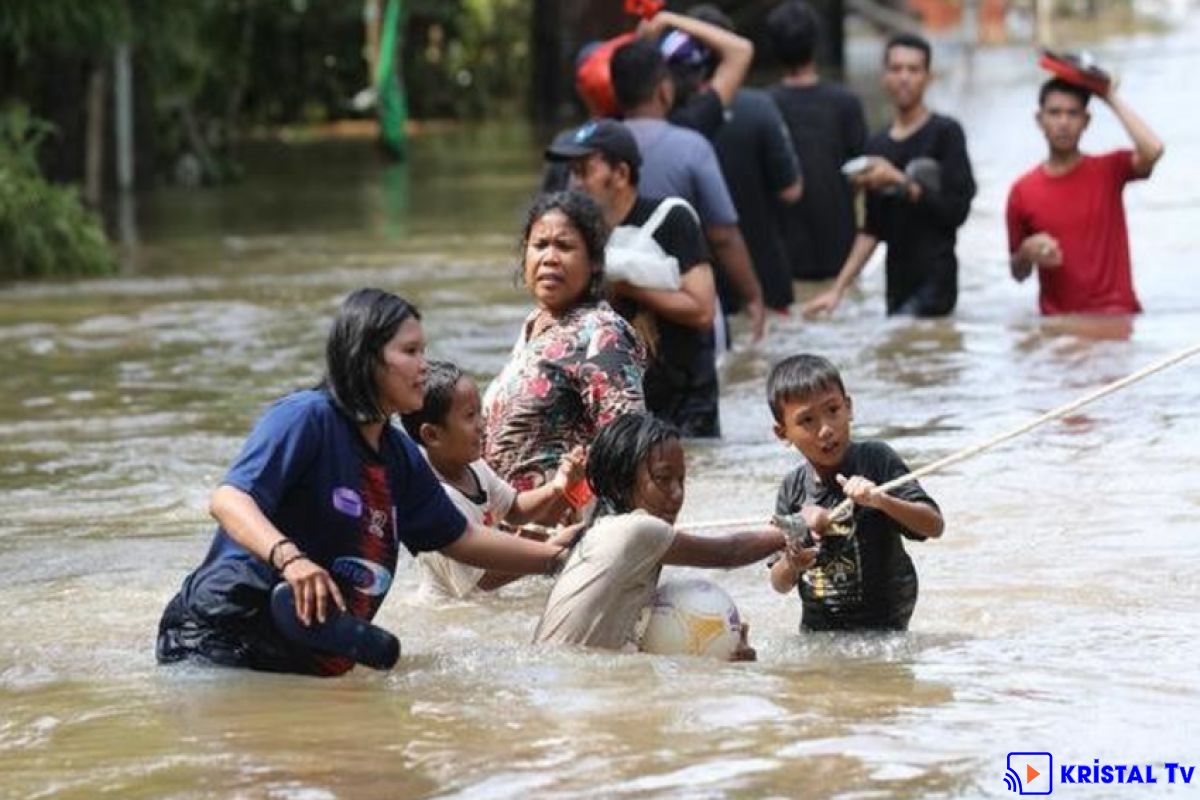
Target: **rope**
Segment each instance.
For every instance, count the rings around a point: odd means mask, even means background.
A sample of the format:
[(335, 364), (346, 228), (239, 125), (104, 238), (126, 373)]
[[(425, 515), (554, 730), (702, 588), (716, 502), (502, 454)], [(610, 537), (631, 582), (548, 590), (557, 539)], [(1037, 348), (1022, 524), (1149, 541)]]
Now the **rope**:
[[(1046, 423), (1063, 417), (1080, 408), (1200, 353), (1200, 341), (1125, 377), (1112, 382), (1071, 402), (1047, 412), (1009, 431), (1000, 434), (980, 443), (956, 452), (878, 486), (875, 492), (885, 492), (985, 452), (1026, 433)], [(690, 524), (681, 523), (679, 527), (690, 530), (743, 527), (762, 525), (762, 518), (747, 519), (727, 519), (707, 521)], [(838, 519), (850, 512), (855, 504), (847, 497), (830, 512), (831, 518)]]

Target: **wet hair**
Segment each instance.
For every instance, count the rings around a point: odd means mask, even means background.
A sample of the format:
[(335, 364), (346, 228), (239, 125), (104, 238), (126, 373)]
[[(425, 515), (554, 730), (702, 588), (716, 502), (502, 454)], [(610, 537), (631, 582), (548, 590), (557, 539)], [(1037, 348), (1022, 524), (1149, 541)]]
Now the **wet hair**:
[(675, 427), (645, 412), (634, 412), (619, 416), (599, 431), (590, 448), (586, 466), (587, 479), (604, 513), (627, 513), (634, 510), (633, 499), (638, 467), (644, 462), (652, 449), (672, 440), (680, 440), (681, 434)]
[(767, 399), (776, 423), (783, 423), (784, 404), (788, 401), (803, 400), (822, 390), (837, 388), (844, 396), (845, 388), (839, 372), (832, 362), (823, 357), (810, 354), (800, 354), (786, 358), (773, 366), (767, 381)]
[(404, 321), (411, 318), (419, 321), (421, 317), (416, 307), (397, 295), (376, 288), (362, 288), (351, 293), (342, 303), (331, 325), (326, 344), (326, 370), (321, 386), (328, 390), (338, 408), (357, 423), (381, 422), (388, 417), (380, 407), (375, 372), (382, 362), (382, 351)]
[(610, 64), (610, 78), (616, 100), (622, 110), (627, 110), (642, 104), (651, 98), (662, 80), (669, 76), (667, 65), (656, 43), (646, 39), (638, 39), (615, 49)]
[(422, 407), (418, 410), (401, 415), (401, 420), (406, 431), (413, 440), (423, 444), (420, 432), (422, 424), (443, 425), (452, 406), (455, 389), (459, 381), (465, 377), (464, 373), (457, 365), (447, 361), (428, 361), (424, 397)]
[(811, 64), (814, 60), (820, 35), (820, 26), (816, 13), (804, 0), (789, 0), (775, 7), (766, 17), (766, 22), (769, 39), (775, 54), (781, 63), (787, 67), (802, 67)]
[(884, 51), (883, 61), (886, 66), (890, 54), (893, 49), (900, 47), (918, 50), (923, 53), (926, 71), (930, 70), (932, 62), (932, 50), (928, 41), (919, 35), (908, 33), (900, 33), (894, 35), (887, 40)]
[(1056, 77), (1045, 81), (1040, 88), (1038, 98), (1039, 108), (1043, 107), (1048, 96), (1053, 93), (1067, 94), (1078, 99), (1086, 110), (1091, 97), (1091, 92), (1081, 86)]
[(592, 270), (592, 275), (581, 301), (587, 303), (596, 303), (601, 299), (604, 274), (605, 250), (609, 235), (609, 228), (598, 205), (587, 195), (578, 191), (570, 190), (543, 194), (537, 197), (529, 210), (520, 243), (520, 254), (516, 276), (519, 285), (525, 274), (525, 251), (534, 224), (551, 212), (557, 211), (562, 213), (581, 236)]

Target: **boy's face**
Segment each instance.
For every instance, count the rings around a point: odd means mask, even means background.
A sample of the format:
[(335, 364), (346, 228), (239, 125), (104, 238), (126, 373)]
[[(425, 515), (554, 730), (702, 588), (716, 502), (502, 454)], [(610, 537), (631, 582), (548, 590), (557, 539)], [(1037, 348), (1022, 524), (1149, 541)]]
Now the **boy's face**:
[(464, 376), (455, 386), (450, 407), (445, 419), (441, 424), (431, 426), (430, 434), (424, 437), (427, 448), (436, 451), (440, 459), (450, 463), (466, 465), (481, 458), (482, 440), (484, 430), (479, 391), (473, 380)]
[(774, 432), (778, 438), (791, 444), (815, 467), (835, 469), (842, 463), (850, 441), (850, 425), (852, 418), (852, 399), (834, 385), (802, 398), (783, 400), (781, 420), (774, 425)]
[(1065, 92), (1050, 91), (1047, 95), (1036, 116), (1038, 124), (1044, 134), (1052, 152), (1066, 154), (1072, 153), (1078, 149), (1080, 139), (1090, 120), (1086, 107), (1075, 95)]
[(898, 110), (905, 111), (921, 103), (930, 76), (925, 54), (921, 49), (900, 45), (896, 45), (888, 49), (885, 55), (884, 70), (882, 81), (885, 90)]
[(650, 449), (645, 458), (638, 466), (631, 499), (633, 507), (641, 509), (673, 525), (684, 502), (685, 463), (683, 450), (679, 439), (670, 439)]

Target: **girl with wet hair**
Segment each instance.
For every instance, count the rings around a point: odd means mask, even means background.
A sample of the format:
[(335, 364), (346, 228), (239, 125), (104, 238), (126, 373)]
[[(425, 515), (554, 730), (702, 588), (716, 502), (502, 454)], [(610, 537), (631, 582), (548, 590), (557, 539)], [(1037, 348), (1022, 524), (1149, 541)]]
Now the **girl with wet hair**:
[[(536, 642), (572, 643), (613, 650), (637, 649), (637, 623), (643, 608), (651, 602), (662, 567), (668, 565), (716, 568), (738, 567), (763, 559), (785, 546), (784, 533), (773, 527), (712, 537), (690, 534), (674, 526), (684, 500), (685, 458), (678, 430), (644, 412), (619, 416), (597, 435), (588, 456), (587, 475), (599, 502), (599, 517), (577, 542), (553, 588), (534, 636)], [(736, 658), (753, 658), (753, 653), (744, 642), (742, 648)]]
[[(434, 550), (460, 562), (512, 574), (548, 573), (556, 569), (566, 549), (561, 545), (518, 539), (466, 521), (449, 501), (416, 445), (390, 422), (391, 417), (421, 408), (427, 371), (424, 335), (417, 310), (402, 298), (377, 289), (360, 289), (345, 299), (332, 325), (326, 347), (326, 377), (317, 388), (288, 395), (266, 410), (209, 503), (218, 527), (205, 561), (187, 577), (161, 617), (156, 652), (159, 663), (186, 662), (315, 675), (339, 675), (353, 667), (358, 641), (340, 651), (318, 633), (326, 619), (352, 622), (350, 629), (374, 616), (392, 584), (400, 544), (414, 554)], [(294, 596), (294, 619), (272, 616), (270, 595), (283, 582)]]
[(631, 513), (636, 507), (634, 497), (639, 468), (645, 463), (651, 450), (669, 441), (680, 441), (681, 435), (677, 429), (649, 414), (630, 414), (618, 418), (599, 435), (589, 454), (586, 470), (590, 486), (598, 501), (598, 515)]
[(486, 422), (484, 458), (501, 477), (521, 492), (535, 488), (552, 479), (563, 456), (578, 446), (586, 446), (606, 424), (623, 413), (644, 410), (643, 377), (646, 360), (645, 349), (629, 324), (600, 297), (608, 230), (598, 205), (580, 192), (560, 192), (540, 196), (532, 206), (522, 233), (520, 278), (536, 305), (525, 321), (509, 360), (490, 385), (482, 401)]

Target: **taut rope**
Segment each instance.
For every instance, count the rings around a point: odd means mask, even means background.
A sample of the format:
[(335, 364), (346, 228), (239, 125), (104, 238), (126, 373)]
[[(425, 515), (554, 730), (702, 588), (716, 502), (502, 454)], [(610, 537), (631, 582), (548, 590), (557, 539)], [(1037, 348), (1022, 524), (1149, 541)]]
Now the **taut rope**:
[[(938, 471), (992, 449), (1007, 441), (1022, 435), (1048, 422), (1065, 416), (1080, 408), (1200, 353), (1200, 343), (1196, 343), (1123, 378), (1116, 380), (1073, 401), (1045, 413), (1011, 430), (932, 462), (905, 475), (900, 476), (877, 487), (876, 492), (884, 492)], [(762, 518), (748, 519), (726, 519), (692, 523), (680, 523), (679, 527), (688, 530), (745, 527), (764, 524)], [(839, 519), (850, 513), (854, 502), (847, 497), (829, 513), (832, 518)]]

